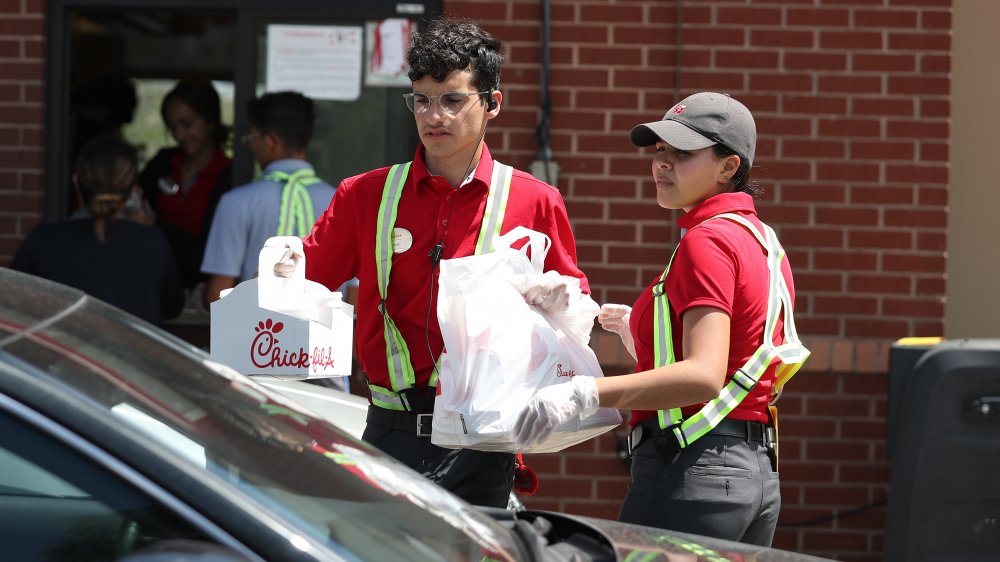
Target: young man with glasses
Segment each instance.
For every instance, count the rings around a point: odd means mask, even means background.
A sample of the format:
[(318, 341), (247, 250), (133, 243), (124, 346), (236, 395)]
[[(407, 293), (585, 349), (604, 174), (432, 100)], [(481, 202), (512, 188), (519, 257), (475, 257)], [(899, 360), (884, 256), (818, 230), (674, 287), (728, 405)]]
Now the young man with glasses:
[[(440, 260), (473, 255), (483, 232), (504, 234), (519, 225), (542, 232), (552, 238), (544, 269), (579, 278), (583, 290), (589, 292), (588, 281), (577, 266), (575, 244), (563, 201), (557, 189), (525, 173), (494, 161), (483, 140), (488, 122), (499, 115), (504, 97), (499, 89), (502, 60), (501, 42), (468, 20), (438, 19), (413, 35), (408, 51), (412, 91), (403, 97), (413, 113), (421, 142), (410, 164), (379, 169), (342, 181), (332, 203), (304, 244), (307, 278), (334, 287), (356, 275), (360, 281), (356, 331), (358, 356), (368, 377), (371, 400), (364, 439), (475, 505), (506, 507), (512, 485), (515, 461), (513, 454), (439, 448), (430, 442), (437, 361), (444, 347), (435, 313)], [(527, 301), (548, 309), (566, 307), (568, 300), (564, 282), (531, 288), (524, 294)], [(279, 262), (274, 269), (279, 275), (291, 273), (295, 257)]]

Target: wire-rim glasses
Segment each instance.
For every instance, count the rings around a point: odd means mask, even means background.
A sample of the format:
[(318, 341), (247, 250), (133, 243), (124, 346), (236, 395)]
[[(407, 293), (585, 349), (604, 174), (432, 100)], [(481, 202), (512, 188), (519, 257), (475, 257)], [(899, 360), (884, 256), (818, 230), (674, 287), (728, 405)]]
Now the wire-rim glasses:
[(429, 110), (432, 104), (436, 101), (443, 111), (448, 115), (455, 116), (463, 110), (469, 97), (480, 95), (480, 96), (489, 94), (489, 91), (474, 92), (454, 92), (446, 92), (437, 96), (429, 96), (421, 92), (407, 93), (403, 94), (407, 106), (410, 111), (417, 115), (423, 114)]

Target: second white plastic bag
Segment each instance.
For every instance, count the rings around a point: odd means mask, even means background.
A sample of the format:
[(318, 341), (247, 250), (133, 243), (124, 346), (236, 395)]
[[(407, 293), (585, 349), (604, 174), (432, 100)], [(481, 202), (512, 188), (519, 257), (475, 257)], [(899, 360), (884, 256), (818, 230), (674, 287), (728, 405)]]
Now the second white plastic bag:
[[(515, 452), (512, 429), (517, 416), (539, 388), (568, 381), (575, 375), (603, 376), (600, 365), (589, 345), (590, 331), (600, 307), (587, 295), (581, 292), (577, 278), (563, 277), (570, 285), (570, 302), (567, 310), (549, 314), (523, 300), (522, 291), (548, 276), (560, 276), (555, 272), (541, 273), (550, 240), (543, 234), (520, 226), (494, 240), (494, 252), (441, 261), (437, 314), (446, 350), (439, 364), (438, 395), (435, 401), (432, 443), (443, 447)], [(619, 425), (622, 419), (617, 409), (602, 409), (584, 420), (574, 419), (559, 426), (545, 442), (521, 453), (555, 452), (599, 435)], [(525, 238), (528, 242), (518, 249), (511, 247)]]

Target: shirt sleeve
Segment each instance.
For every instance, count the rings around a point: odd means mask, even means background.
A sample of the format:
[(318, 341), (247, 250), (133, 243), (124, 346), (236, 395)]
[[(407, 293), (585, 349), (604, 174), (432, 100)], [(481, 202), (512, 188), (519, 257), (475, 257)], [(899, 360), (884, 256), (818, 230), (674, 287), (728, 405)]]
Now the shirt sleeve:
[(247, 242), (249, 227), (239, 211), (238, 201), (232, 195), (238, 192), (232, 192), (224, 195), (220, 201), (213, 216), (201, 267), (201, 272), (210, 275), (218, 275), (240, 277), (243, 263), (247, 250)]
[(355, 277), (358, 270), (357, 239), (360, 227), (360, 210), (352, 191), (359, 185), (349, 184), (344, 180), (337, 189), (329, 206), (315, 224), (310, 235), (303, 240), (306, 263), (306, 278), (322, 284), (332, 291), (337, 291), (343, 283)]
[(553, 187), (550, 198), (545, 220), (551, 227), (546, 232), (551, 239), (552, 245), (545, 259), (544, 270), (554, 270), (563, 275), (579, 278), (581, 291), (586, 294), (590, 293), (589, 281), (586, 276), (578, 266), (575, 239), (561, 194)]

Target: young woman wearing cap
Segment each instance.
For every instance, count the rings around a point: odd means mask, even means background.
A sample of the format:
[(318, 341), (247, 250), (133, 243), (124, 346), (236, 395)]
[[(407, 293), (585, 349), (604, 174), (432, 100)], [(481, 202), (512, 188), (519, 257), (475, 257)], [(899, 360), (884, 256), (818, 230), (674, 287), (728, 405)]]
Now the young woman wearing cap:
[(769, 423), (769, 402), (776, 393), (778, 376), (790, 375), (809, 354), (798, 341), (791, 318), (794, 296), (791, 270), (773, 233), (758, 220), (752, 198), (760, 189), (749, 178), (757, 138), (753, 117), (743, 104), (724, 94), (701, 92), (674, 105), (660, 121), (635, 126), (630, 135), (635, 146), (656, 146), (651, 168), (659, 206), (686, 211), (677, 221), (683, 236), (665, 270), (640, 294), (633, 307), (605, 304), (598, 319), (606, 330), (618, 333), (637, 362), (635, 374), (604, 378), (576, 376), (572, 381), (540, 390), (521, 414), (515, 429), (518, 442), (526, 445), (545, 438), (554, 427), (573, 416), (587, 417), (599, 406), (632, 409), (630, 442), (632, 481), (619, 517), (622, 521), (768, 546), (772, 539), (780, 506), (775, 435)]

